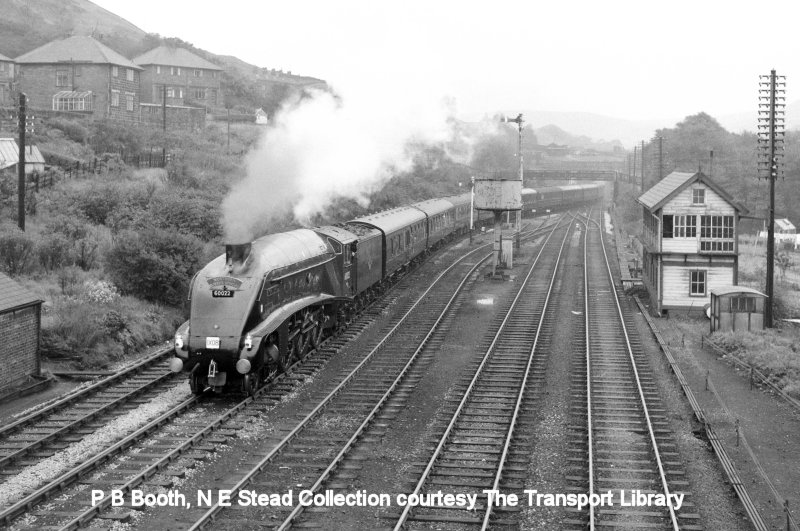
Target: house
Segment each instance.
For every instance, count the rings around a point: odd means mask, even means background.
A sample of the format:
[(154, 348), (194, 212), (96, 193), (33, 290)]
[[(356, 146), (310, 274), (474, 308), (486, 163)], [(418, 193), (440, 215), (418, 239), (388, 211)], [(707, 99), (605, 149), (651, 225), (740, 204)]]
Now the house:
[(654, 309), (659, 315), (672, 310), (685, 311), (700, 310), (708, 303), (711, 289), (738, 284), (738, 249), (737, 228), (740, 215), (747, 213), (746, 209), (735, 201), (725, 190), (701, 172), (694, 173), (672, 172), (636, 200), (643, 208), (643, 251), (642, 263), (643, 283), (649, 294)]
[(6, 106), (14, 104), (13, 97), (15, 74), (15, 66), (13, 60), (1, 54), (0, 55), (0, 106)]
[(102, 118), (108, 118), (139, 122), (140, 67), (128, 59), (89, 36), (74, 36), (62, 40), (52, 41), (15, 59), (19, 70), (18, 89), (28, 95), (28, 108), (67, 112)]
[[(15, 139), (11, 138), (0, 138), (0, 170), (16, 166), (19, 160), (19, 148)], [(27, 145), (25, 154), (26, 174), (31, 174), (35, 172), (44, 172), (45, 161), (43, 156), (37, 146)]]
[(40, 372), (39, 355), (39, 346), (41, 319), (41, 305), (43, 301), (7, 276), (0, 272), (0, 335), (3, 339), (0, 343), (0, 365), (3, 369), (0, 373), (0, 391), (24, 383), (31, 376), (38, 376)]
[(132, 61), (144, 68), (142, 75), (142, 92), (141, 99), (143, 103), (162, 104), (165, 92), (167, 105), (190, 106), (209, 108), (222, 107), (224, 100), (221, 90), (221, 79), (222, 69), (216, 65), (184, 48), (163, 45), (135, 57)]
[(255, 113), (255, 123), (259, 125), (269, 125), (269, 119), (267, 114), (262, 108), (258, 108)]
[[(797, 233), (796, 228), (790, 220), (785, 218), (774, 219), (774, 238), (776, 243), (779, 244), (786, 242), (795, 244), (797, 237)], [(762, 238), (766, 243), (768, 236), (768, 232), (765, 227), (763, 230), (759, 231), (756, 242), (757, 244)]]

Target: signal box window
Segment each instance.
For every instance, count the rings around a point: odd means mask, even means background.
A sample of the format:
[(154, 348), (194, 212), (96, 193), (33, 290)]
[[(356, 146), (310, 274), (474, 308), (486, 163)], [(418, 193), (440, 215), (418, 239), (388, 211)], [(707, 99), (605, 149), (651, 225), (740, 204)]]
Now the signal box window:
[(692, 204), (696, 205), (700, 205), (705, 204), (705, 189), (700, 188), (698, 189), (692, 189)]
[(690, 296), (705, 296), (706, 292), (706, 270), (694, 270), (690, 272), (690, 290), (689, 292)]

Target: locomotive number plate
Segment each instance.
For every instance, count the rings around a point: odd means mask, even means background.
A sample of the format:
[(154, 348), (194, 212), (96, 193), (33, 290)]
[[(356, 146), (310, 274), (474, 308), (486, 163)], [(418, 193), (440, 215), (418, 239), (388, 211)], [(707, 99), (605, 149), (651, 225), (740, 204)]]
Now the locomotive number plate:
[(207, 337), (206, 340), (206, 348), (209, 349), (219, 349), (220, 347), (220, 338), (218, 337)]
[(234, 295), (234, 291), (232, 290), (212, 290), (212, 297), (233, 297)]

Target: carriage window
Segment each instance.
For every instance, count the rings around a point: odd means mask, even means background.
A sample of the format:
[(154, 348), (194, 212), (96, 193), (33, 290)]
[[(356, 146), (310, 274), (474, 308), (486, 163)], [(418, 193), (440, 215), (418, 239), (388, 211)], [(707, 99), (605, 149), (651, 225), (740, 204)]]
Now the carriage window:
[(352, 254), (349, 249), (350, 245), (345, 245), (343, 246), (344, 256), (344, 264), (346, 265), (351, 263)]
[(406, 232), (406, 246), (410, 246), (411, 242), (411, 238), (410, 231), (408, 232)]

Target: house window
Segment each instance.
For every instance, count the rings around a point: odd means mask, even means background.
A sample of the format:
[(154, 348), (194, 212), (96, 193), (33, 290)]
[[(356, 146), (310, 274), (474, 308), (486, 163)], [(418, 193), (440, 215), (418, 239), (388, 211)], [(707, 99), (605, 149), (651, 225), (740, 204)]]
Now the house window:
[(206, 93), (205, 88), (194, 88), (192, 91), (192, 97), (195, 99), (205, 99), (206, 95)]
[(69, 86), (69, 72), (66, 70), (56, 70), (56, 87), (65, 87)]
[(674, 216), (673, 227), (673, 238), (696, 238), (696, 216), (678, 215), (680, 216)]
[(169, 86), (166, 90), (166, 96), (169, 98), (174, 98), (175, 96), (175, 92), (174, 88), (170, 87)]
[(194, 77), (203, 77), (203, 73), (202, 69), (194, 69), (193, 71)]
[(170, 74), (179, 76), (181, 75), (181, 71), (180, 67), (176, 67), (172, 66), (174, 67), (170, 67)]
[(217, 78), (218, 74), (218, 72), (214, 71), (212, 73), (212, 78), (215, 79)]
[(706, 292), (706, 270), (692, 270), (690, 273), (690, 285), (689, 296), (705, 296)]
[(133, 93), (127, 92), (125, 93), (126, 99), (126, 110), (129, 111), (133, 111), (134, 109), (134, 100), (135, 94)]
[(4, 72), (6, 68), (6, 63), (4, 62), (0, 62), (0, 72)]
[(126, 77), (127, 81), (134, 81), (134, 70), (132, 69), (126, 69)]
[(701, 234), (700, 251), (723, 252), (732, 252), (734, 249), (734, 223), (733, 216), (723, 216), (719, 215), (713, 216), (706, 215), (701, 217)]
[(111, 93), (111, 106), (114, 107), (118, 107), (119, 105), (119, 100), (120, 92), (117, 90), (112, 90)]
[(156, 73), (159, 74), (161, 73), (161, 67), (160, 65), (156, 65)]
[(754, 313), (756, 310), (756, 299), (752, 297), (731, 297), (731, 313)]
[(118, 77), (119, 75), (119, 71), (118, 66), (114, 65), (112, 65), (112, 76), (114, 77)]
[(692, 205), (700, 205), (705, 204), (705, 189), (702, 188), (692, 189)]
[(82, 72), (82, 68), (81, 65), (75, 65), (73, 68), (73, 75), (76, 76), (81, 76)]

